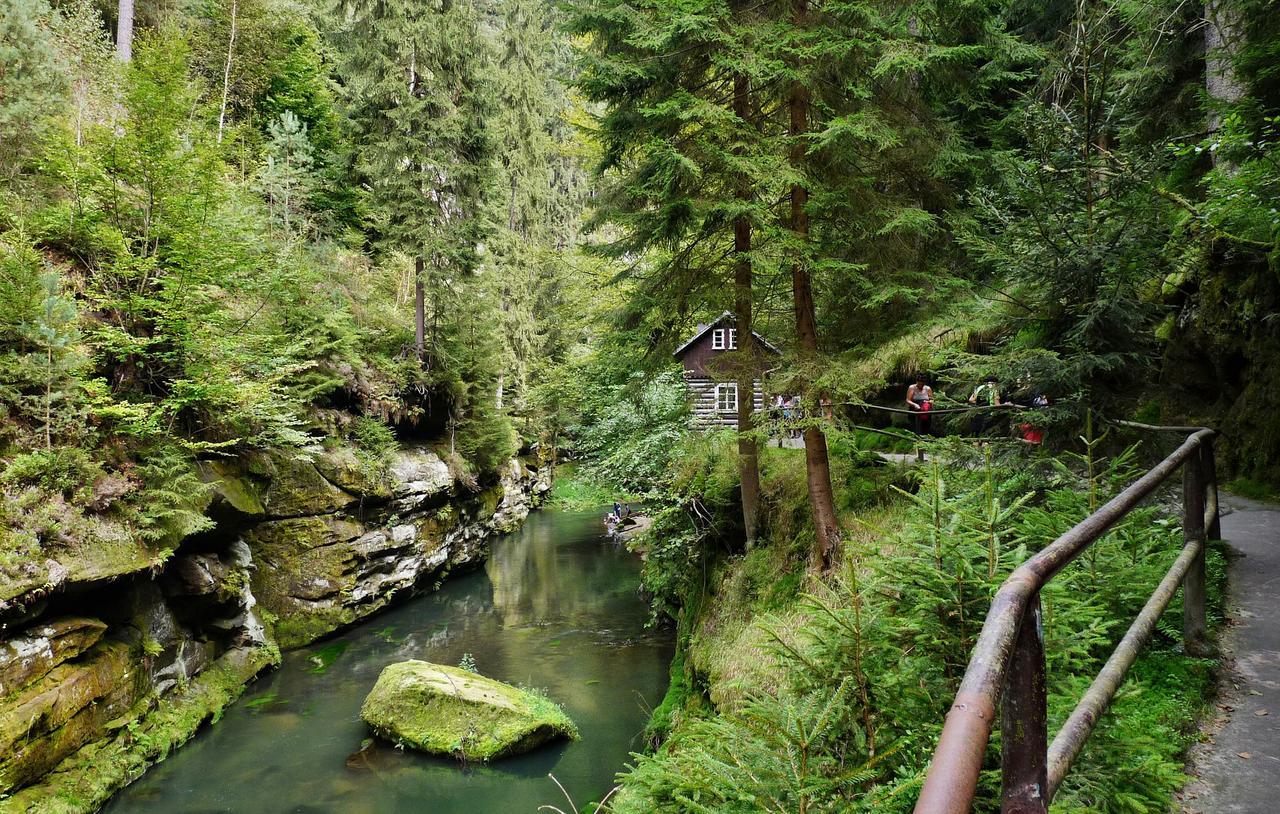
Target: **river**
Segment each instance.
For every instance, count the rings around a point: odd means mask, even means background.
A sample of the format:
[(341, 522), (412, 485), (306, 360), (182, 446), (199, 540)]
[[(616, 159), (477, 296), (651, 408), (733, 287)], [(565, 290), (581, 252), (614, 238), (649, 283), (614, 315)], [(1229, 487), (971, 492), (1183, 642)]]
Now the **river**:
[[(438, 591), (417, 597), (345, 633), (285, 655), (281, 669), (261, 677), (219, 721), (114, 798), (103, 810), (115, 814), (132, 812), (274, 814), (278, 812), (364, 814), (481, 814), (536, 811), (540, 804), (571, 810), (547, 773), (552, 773), (570, 791), (579, 809), (606, 794), (631, 751), (639, 750), (648, 713), (665, 691), (672, 646), (670, 634), (645, 630), (646, 607), (637, 590), (639, 562), (604, 537), (599, 512), (572, 513), (548, 510), (532, 514), (520, 531), (496, 540), (485, 568), (448, 579)], [(542, 688), (565, 708), (580, 729), (582, 739), (485, 765), (471, 765), (405, 752), (371, 741), (358, 709), (385, 664), (411, 658), (456, 665), (469, 653), (481, 673), (510, 683)]]

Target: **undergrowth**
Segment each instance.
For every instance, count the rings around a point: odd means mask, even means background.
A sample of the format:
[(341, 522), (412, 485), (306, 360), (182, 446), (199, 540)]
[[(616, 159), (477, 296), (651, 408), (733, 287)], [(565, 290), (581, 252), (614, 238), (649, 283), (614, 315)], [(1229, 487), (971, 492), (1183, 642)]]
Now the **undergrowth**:
[[(764, 456), (767, 543), (743, 555), (733, 551), (713, 449), (688, 447), (672, 503), (660, 514), (644, 573), (661, 611), (678, 620), (681, 646), (670, 691), (649, 729), (651, 739), (667, 738), (653, 754), (637, 754), (607, 809), (617, 814), (696, 812), (910, 812), (942, 724), (996, 588), (1017, 564), (1075, 524), (1135, 477), (1139, 468), (1133, 448), (1103, 459), (1100, 444), (1091, 440), (1080, 455), (1051, 458), (1035, 450), (943, 443), (932, 463), (907, 475), (864, 458), (851, 443), (832, 457), (846, 531), (844, 556), (836, 572), (819, 580), (805, 569), (806, 535), (802, 455), (779, 449)], [(1181, 605), (1176, 599), (1058, 794), (1055, 812), (1164, 812), (1183, 782), (1182, 759), (1213, 686), (1215, 660), (1189, 658), (1180, 651)], [(1060, 725), (1181, 548), (1181, 531), (1159, 500), (1135, 510), (1043, 591), (1051, 728)], [(987, 752), (975, 812), (998, 810), (999, 732)], [(1221, 617), (1224, 568), (1220, 549), (1211, 547), (1209, 556), (1212, 620)]]

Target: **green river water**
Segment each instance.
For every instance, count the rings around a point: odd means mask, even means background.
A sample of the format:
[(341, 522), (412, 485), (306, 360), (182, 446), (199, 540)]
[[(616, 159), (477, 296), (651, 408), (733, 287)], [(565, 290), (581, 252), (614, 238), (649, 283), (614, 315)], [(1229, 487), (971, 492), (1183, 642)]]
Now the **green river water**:
[[(548, 510), (531, 515), (521, 531), (495, 541), (485, 568), (449, 579), (439, 590), (407, 602), (346, 633), (286, 655), (281, 669), (261, 677), (220, 720), (111, 801), (104, 812), (125, 813), (207, 814), (212, 812), (386, 814), (481, 814), (536, 811), (544, 803), (570, 810), (548, 773), (565, 785), (580, 808), (605, 794), (639, 742), (648, 712), (664, 694), (672, 646), (670, 634), (645, 630), (646, 605), (637, 593), (639, 561), (604, 537), (599, 512), (571, 513)], [(580, 728), (582, 739), (485, 765), (465, 765), (366, 742), (369, 737), (358, 708), (384, 665), (410, 657), (455, 665), (469, 652), (481, 673), (510, 683), (542, 688), (564, 707)]]

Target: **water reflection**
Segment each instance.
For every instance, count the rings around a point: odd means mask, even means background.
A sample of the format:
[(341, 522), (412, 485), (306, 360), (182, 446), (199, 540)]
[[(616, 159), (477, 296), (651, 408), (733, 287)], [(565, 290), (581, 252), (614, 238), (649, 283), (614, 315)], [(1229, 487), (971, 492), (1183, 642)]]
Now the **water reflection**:
[[(201, 814), (208, 812), (311, 812), (440, 814), (535, 811), (540, 804), (562, 802), (547, 773), (553, 771), (581, 804), (602, 797), (638, 742), (649, 709), (663, 693), (671, 648), (668, 635), (644, 631), (645, 606), (636, 593), (638, 562), (602, 537), (598, 513), (547, 512), (532, 515), (521, 531), (495, 543), (485, 570), (454, 578), (439, 591), (382, 614), (360, 628), (313, 647), (287, 654), (282, 669), (258, 681), (221, 721), (115, 798), (105, 811)], [(577, 722), (583, 739), (485, 766), (471, 766), (399, 751), (372, 740), (358, 715), (361, 702), (385, 664), (411, 657), (455, 665), (468, 652), (482, 673), (513, 683), (544, 688)]]

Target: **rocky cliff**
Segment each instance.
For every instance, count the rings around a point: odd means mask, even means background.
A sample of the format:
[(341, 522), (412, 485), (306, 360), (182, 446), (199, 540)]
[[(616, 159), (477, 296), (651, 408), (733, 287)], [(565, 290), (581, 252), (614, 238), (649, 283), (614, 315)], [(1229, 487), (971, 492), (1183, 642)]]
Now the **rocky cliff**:
[(183, 541), (175, 551), (152, 550), (115, 529), (110, 544), (69, 544), (23, 569), (20, 578), (0, 587), (0, 812), (91, 811), (217, 715), (256, 674), (278, 662), (280, 648), (300, 646), (371, 615), (397, 599), (437, 585), (451, 570), (481, 561), (491, 536), (517, 527), (550, 484), (548, 475), (517, 459), (479, 483), (457, 477), (440, 457), (426, 447), (404, 450), (377, 465), (363, 460), (350, 448), (338, 447), (291, 455), (259, 453), (201, 464), (201, 474), (216, 494), (208, 510), (216, 528)]

